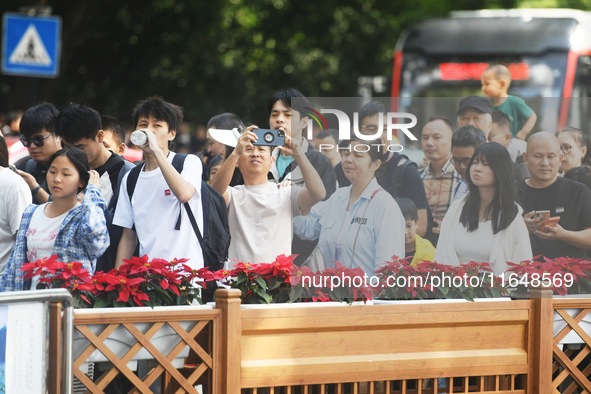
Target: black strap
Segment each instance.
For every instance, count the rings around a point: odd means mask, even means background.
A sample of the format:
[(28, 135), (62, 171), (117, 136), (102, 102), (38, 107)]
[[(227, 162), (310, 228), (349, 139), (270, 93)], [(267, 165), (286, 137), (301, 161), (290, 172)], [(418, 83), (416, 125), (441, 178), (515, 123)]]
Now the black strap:
[[(196, 222), (196, 220), (188, 202), (186, 202), (182, 205), (184, 205), (190, 220), (191, 224), (196, 235), (199, 241), (201, 247), (203, 250), (204, 245), (204, 241), (201, 233)], [(180, 225), (180, 215), (178, 224)]]

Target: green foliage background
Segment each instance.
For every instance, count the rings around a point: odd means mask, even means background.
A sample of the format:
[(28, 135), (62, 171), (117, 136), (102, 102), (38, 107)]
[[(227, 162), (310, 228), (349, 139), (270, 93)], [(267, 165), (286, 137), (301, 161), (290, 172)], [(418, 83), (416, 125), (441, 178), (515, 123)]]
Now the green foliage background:
[[(71, 0), (45, 0), (42, 4), (53, 7), (52, 14), (62, 16), (62, 51), (60, 75), (56, 80), (0, 75), (0, 112), (26, 107), (41, 101), (52, 101), (60, 108), (71, 101), (87, 103), (104, 113), (109, 113), (127, 122), (132, 108), (138, 100), (151, 95), (159, 95), (184, 107), (187, 122), (203, 123), (214, 114), (225, 111), (235, 112), (247, 121), (266, 123), (264, 107), (267, 96), (273, 90), (290, 86), (296, 87), (309, 96), (356, 96), (358, 76), (391, 75), (393, 50), (399, 34), (406, 26), (428, 17), (444, 16), (452, 9), (508, 8), (519, 6), (567, 7), (589, 9), (591, 0), (549, 1), (483, 0), (326, 0), (322, 2), (286, 0), (107, 0), (93, 1)], [(1, 12), (18, 12), (19, 7), (31, 5), (18, 0), (1, 0)]]

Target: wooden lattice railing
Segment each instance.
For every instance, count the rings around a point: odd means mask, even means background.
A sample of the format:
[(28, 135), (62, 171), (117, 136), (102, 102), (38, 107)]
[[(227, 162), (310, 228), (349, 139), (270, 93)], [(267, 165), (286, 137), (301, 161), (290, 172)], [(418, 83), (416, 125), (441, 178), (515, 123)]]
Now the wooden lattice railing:
[[(473, 303), (465, 302), (423, 304), (404, 303), (395, 305), (309, 307), (287, 305), (251, 309), (241, 308), (238, 290), (218, 290), (215, 309), (170, 308), (141, 314), (136, 307), (115, 312), (75, 311), (75, 331), (87, 344), (82, 351), (75, 344), (74, 375), (90, 393), (108, 392), (108, 385), (120, 375), (130, 381), (134, 392), (150, 393), (154, 384), (159, 384), (162, 393), (196, 393), (198, 386), (204, 394), (395, 394), (473, 393), (538, 394), (591, 392), (588, 376), (591, 372), (591, 339), (578, 324), (591, 310), (591, 300), (553, 300), (546, 291), (539, 290), (536, 299), (515, 301)], [(128, 333), (127, 349), (121, 350), (107, 339), (117, 331)], [(177, 337), (177, 342), (161, 351), (157, 345), (163, 330)], [(555, 308), (568, 325), (553, 336), (552, 318)], [(562, 345), (569, 332), (576, 332), (584, 341), (582, 346)], [(95, 377), (88, 376), (85, 367), (90, 362), (96, 362)], [(139, 364), (147, 365), (146, 372), (135, 371)], [(579, 308), (580, 313), (567, 313), (572, 308)], [(153, 361), (136, 361), (150, 357)]]
[[(107, 388), (115, 379), (126, 380), (135, 388), (134, 392), (151, 393), (150, 386), (156, 384), (162, 387), (163, 392), (197, 393), (195, 386), (199, 385), (209, 392), (219, 392), (219, 348), (216, 353), (221, 317), (220, 310), (204, 307), (165, 307), (154, 310), (147, 308), (131, 308), (95, 311), (91, 310), (80, 310), (75, 312), (74, 331), (74, 355), (73, 370), (75, 378), (91, 393), (109, 392)], [(95, 365), (94, 379), (87, 374), (89, 361), (98, 361)], [(138, 364), (148, 366), (146, 373), (141, 377), (137, 370)], [(156, 362), (141, 361), (150, 358)], [(157, 344), (163, 345), (166, 349), (162, 350)], [(115, 336), (124, 336), (118, 341)]]
[(295, 386), (242, 389), (243, 394), (329, 394), (418, 394), (457, 393), (487, 393), (524, 394), (525, 375), (498, 376), (463, 377), (431, 379), (412, 379), (392, 381), (364, 382)]
[(591, 338), (588, 333), (591, 327), (591, 299), (584, 299), (573, 298), (569, 299), (553, 299), (554, 321), (554, 335), (552, 346), (554, 362), (552, 368), (552, 385), (553, 393), (562, 393), (566, 394), (591, 392), (591, 382), (589, 378), (591, 374)]

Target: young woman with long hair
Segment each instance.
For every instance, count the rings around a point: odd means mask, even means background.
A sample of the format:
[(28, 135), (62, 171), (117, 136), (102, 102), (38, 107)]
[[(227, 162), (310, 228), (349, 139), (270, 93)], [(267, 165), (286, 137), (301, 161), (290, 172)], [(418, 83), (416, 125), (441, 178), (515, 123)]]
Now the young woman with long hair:
[(469, 192), (466, 197), (453, 203), (446, 214), (442, 223), (440, 237), (436, 249), (435, 260), (440, 263), (455, 265), (472, 261), (492, 263), (494, 272), (498, 275), (507, 269), (506, 261), (515, 262), (531, 259), (532, 254), (528, 231), (522, 217), (522, 209), (516, 202), (515, 186), (511, 159), (507, 150), (500, 144), (492, 142), (484, 144), (477, 148), (467, 168), (467, 181)]

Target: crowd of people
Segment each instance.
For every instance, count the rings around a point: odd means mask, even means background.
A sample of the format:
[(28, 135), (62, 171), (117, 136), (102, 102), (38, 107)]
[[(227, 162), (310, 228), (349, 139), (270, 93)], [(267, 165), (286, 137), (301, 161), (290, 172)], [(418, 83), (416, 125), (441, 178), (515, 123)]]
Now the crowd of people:
[[(359, 134), (341, 142), (333, 130), (324, 130), (309, 141), (303, 137), (310, 102), (295, 88), (272, 93), (267, 103), (268, 125), (245, 125), (237, 114), (224, 113), (213, 116), (208, 123), (209, 134), (204, 152), (176, 154), (171, 148), (183, 121), (183, 109), (156, 96), (139, 102), (132, 113), (133, 127), (144, 132), (147, 142), (140, 146), (144, 161), (135, 164), (123, 159), (125, 131), (116, 119), (87, 106), (73, 103), (59, 111), (53, 104), (43, 103), (27, 109), (21, 116), (18, 135), (31, 156), (16, 168), (9, 167), (6, 143), (0, 140), (0, 291), (35, 289), (35, 279), (24, 281), (20, 269), (25, 262), (57, 255), (62, 261), (80, 261), (91, 272), (118, 267), (135, 254), (167, 259), (186, 258), (193, 268), (242, 262), (269, 262), (281, 254), (297, 254), (296, 264), (320, 269), (338, 264), (361, 268), (369, 275), (391, 258), (407, 258), (414, 264), (426, 259), (454, 265), (471, 261), (491, 262), (496, 274), (506, 271), (508, 261), (519, 262), (537, 255), (583, 257), (591, 247), (591, 175), (585, 132), (572, 127), (553, 132), (533, 130), (537, 116), (522, 99), (508, 95), (511, 75), (503, 65), (493, 65), (481, 76), (483, 97), (471, 96), (461, 100), (454, 121), (436, 114), (423, 121), (420, 142), (426, 161), (421, 168), (403, 153), (379, 148), (388, 144), (385, 129), (378, 140), (368, 139), (379, 134), (387, 109), (376, 101), (359, 108)], [(214, 244), (205, 242), (211, 227), (203, 201), (207, 193), (217, 193), (226, 208), (220, 217), (226, 222), (231, 237), (228, 245), (218, 244), (224, 261), (209, 261)], [(267, 142), (255, 131), (269, 127), (285, 139), (277, 147)]]

